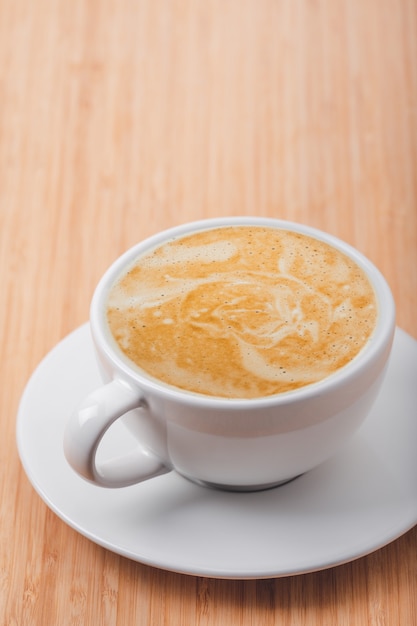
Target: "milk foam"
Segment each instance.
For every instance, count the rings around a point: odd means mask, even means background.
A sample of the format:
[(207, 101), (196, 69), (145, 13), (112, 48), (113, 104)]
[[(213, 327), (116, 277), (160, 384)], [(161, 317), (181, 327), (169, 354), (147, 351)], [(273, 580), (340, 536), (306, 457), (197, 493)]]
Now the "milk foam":
[(123, 353), (139, 367), (155, 378), (189, 391), (224, 397), (259, 397), (291, 390), (324, 378), (350, 361), (364, 346), (373, 330), (377, 313), (374, 292), (365, 274), (351, 259), (323, 242), (292, 232), (270, 228), (239, 226), (205, 231), (169, 242), (139, 258), (114, 285), (109, 294), (107, 315), (110, 330)]

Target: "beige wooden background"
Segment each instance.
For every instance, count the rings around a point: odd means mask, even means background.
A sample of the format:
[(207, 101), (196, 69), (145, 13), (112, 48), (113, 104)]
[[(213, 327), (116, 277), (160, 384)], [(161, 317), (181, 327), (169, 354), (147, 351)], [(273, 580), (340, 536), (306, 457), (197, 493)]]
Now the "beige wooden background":
[(366, 558), (322, 572), (284, 579), (261, 581), (217, 581), (159, 571), (107, 552), (77, 534), (56, 517), (36, 495), (20, 465), (15, 444), (15, 420), (20, 394), (37, 363), (61, 338), (88, 319), (89, 302), (96, 282), (113, 259), (135, 242), (159, 230), (189, 220), (222, 215), (256, 214), (302, 221), (331, 232), (354, 244), (377, 264), (391, 284), (398, 307), (398, 325), (417, 338), (417, 2), (407, 0), (0, 0), (0, 623), (11, 626), (164, 624), (168, 625), (405, 626), (417, 624), (417, 528)]

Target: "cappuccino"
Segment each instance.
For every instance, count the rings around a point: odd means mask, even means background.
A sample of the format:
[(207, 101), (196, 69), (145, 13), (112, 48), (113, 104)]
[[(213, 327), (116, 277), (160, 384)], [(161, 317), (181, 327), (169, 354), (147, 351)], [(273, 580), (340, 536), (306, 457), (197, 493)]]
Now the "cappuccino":
[(106, 310), (108, 327), (118, 347), (130, 364), (158, 380), (190, 392), (226, 398), (256, 398), (290, 391), (321, 380), (340, 369), (355, 357), (369, 340), (376, 324), (377, 306), (374, 291), (364, 271), (348, 256), (323, 241), (293, 231), (269, 227), (240, 225), (208, 229), (170, 240), (136, 259), (116, 281), (109, 291)]

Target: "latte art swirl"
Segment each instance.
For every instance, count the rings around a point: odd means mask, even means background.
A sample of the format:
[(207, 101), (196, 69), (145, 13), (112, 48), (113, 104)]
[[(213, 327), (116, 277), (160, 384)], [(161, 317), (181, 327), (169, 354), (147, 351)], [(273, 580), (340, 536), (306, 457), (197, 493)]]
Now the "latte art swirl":
[(271, 228), (240, 226), (203, 231), (169, 242), (139, 258), (114, 285), (109, 295), (107, 314), (109, 328), (121, 351), (138, 367), (159, 380), (192, 392), (223, 397), (248, 398), (265, 396), (295, 389), (326, 377), (354, 358), (368, 340), (374, 327), (377, 311), (373, 290), (365, 274), (351, 259), (325, 243), (297, 233)]

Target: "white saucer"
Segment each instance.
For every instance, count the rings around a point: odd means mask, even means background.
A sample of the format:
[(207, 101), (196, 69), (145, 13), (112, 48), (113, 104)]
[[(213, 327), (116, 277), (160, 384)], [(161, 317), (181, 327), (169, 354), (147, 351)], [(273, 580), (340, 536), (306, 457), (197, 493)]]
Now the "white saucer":
[[(66, 463), (62, 448), (63, 429), (70, 411), (86, 394), (101, 384), (94, 357), (88, 323), (71, 334), (55, 347), (36, 369), (22, 397), (17, 422), (17, 438), (19, 453), (27, 475), (40, 496), (55, 513), (84, 536), (114, 552), (140, 562), (164, 569), (195, 575), (222, 578), (262, 578), (283, 576), (319, 570), (349, 561), (371, 552), (397, 538), (417, 523), (417, 390), (417, 342), (403, 331), (397, 329), (392, 356), (384, 388), (369, 418), (341, 454), (309, 473), (282, 487), (258, 493), (227, 493), (198, 486), (173, 473), (127, 488), (111, 490), (94, 486), (79, 478)], [(121, 423), (115, 423), (111, 440), (104, 443), (104, 454), (117, 453), (136, 445)]]

